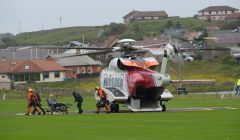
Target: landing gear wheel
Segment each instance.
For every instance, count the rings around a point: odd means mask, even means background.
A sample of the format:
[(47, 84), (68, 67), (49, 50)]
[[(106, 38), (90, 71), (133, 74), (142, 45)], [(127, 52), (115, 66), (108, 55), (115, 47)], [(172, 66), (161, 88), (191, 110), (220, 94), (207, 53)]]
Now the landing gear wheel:
[(113, 113), (115, 109), (115, 104), (111, 103), (110, 106), (110, 112)]
[(119, 104), (115, 104), (114, 112), (115, 110), (115, 112), (119, 112)]
[(50, 110), (50, 114), (53, 115), (53, 107), (51, 105)]
[(163, 104), (160, 106), (162, 107), (162, 111), (165, 112), (166, 110), (166, 106), (167, 105)]
[(110, 111), (111, 113), (115, 112), (119, 112), (119, 104), (111, 103), (110, 106)]

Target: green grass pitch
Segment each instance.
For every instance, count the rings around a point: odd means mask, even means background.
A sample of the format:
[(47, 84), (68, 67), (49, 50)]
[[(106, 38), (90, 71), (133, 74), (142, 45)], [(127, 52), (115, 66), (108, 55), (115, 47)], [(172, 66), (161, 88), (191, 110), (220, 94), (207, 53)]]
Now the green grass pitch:
[[(77, 110), (75, 103), (70, 109), (71, 114), (67, 115), (53, 115), (17, 116), (16, 113), (24, 113), (26, 110), (26, 99), (22, 98), (8, 98), (4, 101), (0, 101), (0, 140), (28, 140), (32, 139), (39, 140), (68, 140), (72, 139), (91, 140), (95, 139), (100, 140), (152, 140), (160, 139), (169, 140), (194, 140), (236, 140), (240, 139), (240, 100), (229, 98), (227, 95), (226, 99), (220, 99), (214, 95), (208, 95), (204, 96), (200, 95), (186, 96), (175, 96), (174, 99), (167, 103), (168, 112), (162, 112), (122, 113), (107, 114), (105, 113), (98, 114), (87, 114), (79, 115), (74, 112)], [(192, 107), (216, 107), (221, 109), (216, 110), (194, 111), (170, 111), (172, 108), (190, 108)], [(95, 103), (93, 97), (84, 97), (83, 110), (95, 110)], [(73, 99), (70, 97), (61, 97), (58, 101), (72, 103)], [(226, 109), (225, 107), (237, 108), (235, 109)]]

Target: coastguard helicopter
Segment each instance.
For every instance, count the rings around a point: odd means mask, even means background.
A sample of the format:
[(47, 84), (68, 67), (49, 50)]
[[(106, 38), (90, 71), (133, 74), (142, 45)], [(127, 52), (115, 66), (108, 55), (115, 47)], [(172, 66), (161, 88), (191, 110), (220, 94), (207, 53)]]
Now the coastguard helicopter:
[[(121, 47), (105, 48), (99, 48), (77, 47), (71, 47), (67, 49), (80, 49), (97, 50), (101, 50), (100, 53), (105, 52), (120, 51), (125, 53), (120, 58), (114, 58), (109, 62), (108, 66), (101, 71), (99, 79), (99, 84), (101, 88), (105, 91), (108, 97), (110, 104), (111, 112), (119, 112), (119, 104), (126, 104), (129, 110), (134, 112), (145, 111), (166, 111), (166, 107), (165, 103), (173, 98), (173, 96), (166, 88), (170, 83), (181, 82), (185, 82), (181, 77), (181, 80), (171, 80), (169, 73), (169, 62), (182, 50), (178, 50), (173, 44), (169, 43), (148, 45), (146, 46), (136, 46), (136, 41), (132, 39), (123, 39), (116, 42)], [(160, 72), (154, 70), (154, 67), (160, 64), (154, 57), (135, 57), (130, 53), (134, 51), (140, 49), (145, 50), (152, 47), (160, 47), (160, 46), (164, 48), (164, 54), (162, 59)], [(196, 82), (211, 81), (213, 80), (186, 80), (186, 82)], [(85, 54), (77, 54), (68, 57), (83, 55), (87, 55)], [(98, 100), (99, 98), (96, 94), (94, 99)], [(98, 53), (98, 51), (94, 52)]]
[[(166, 107), (164, 102), (172, 99), (173, 95), (167, 90), (165, 88), (170, 82), (170, 76), (167, 72), (168, 68), (168, 61), (172, 59), (176, 54), (178, 50), (169, 44), (156, 44), (153, 46), (160, 45), (165, 45), (164, 55), (160, 72), (153, 70), (153, 66), (154, 67), (160, 64), (154, 57), (147, 57), (143, 58), (137, 57), (133, 57), (130, 52), (137, 49), (145, 49), (145, 47), (152, 47), (150, 46), (134, 46), (136, 40), (128, 39), (123, 39), (117, 42), (122, 47), (118, 48), (124, 50), (124, 55), (118, 58), (114, 58), (109, 62), (109, 66), (103, 69), (100, 74), (99, 83), (100, 87), (107, 93), (109, 102), (111, 103), (111, 112), (116, 111), (114, 112), (119, 112), (119, 104), (127, 104), (128, 108), (132, 111), (166, 111)], [(97, 95), (95, 100), (98, 100)]]

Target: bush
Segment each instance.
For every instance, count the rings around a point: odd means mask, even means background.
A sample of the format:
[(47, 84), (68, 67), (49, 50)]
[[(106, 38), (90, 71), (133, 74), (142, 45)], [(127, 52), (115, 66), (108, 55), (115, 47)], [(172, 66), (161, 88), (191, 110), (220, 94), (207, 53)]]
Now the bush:
[(120, 34), (126, 31), (126, 25), (122, 24), (112, 23), (109, 24), (111, 25), (105, 26), (103, 35), (107, 36), (111, 35)]

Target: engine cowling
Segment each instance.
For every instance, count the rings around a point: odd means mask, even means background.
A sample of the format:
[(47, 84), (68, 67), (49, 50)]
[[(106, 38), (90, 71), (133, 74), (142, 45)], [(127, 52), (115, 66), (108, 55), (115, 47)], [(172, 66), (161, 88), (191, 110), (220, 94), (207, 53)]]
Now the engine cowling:
[(118, 67), (119, 63), (120, 60), (117, 58), (115, 58), (111, 60), (109, 64), (109, 68), (111, 68), (117, 70), (119, 69), (119, 65)]

